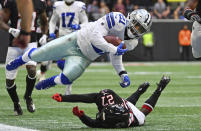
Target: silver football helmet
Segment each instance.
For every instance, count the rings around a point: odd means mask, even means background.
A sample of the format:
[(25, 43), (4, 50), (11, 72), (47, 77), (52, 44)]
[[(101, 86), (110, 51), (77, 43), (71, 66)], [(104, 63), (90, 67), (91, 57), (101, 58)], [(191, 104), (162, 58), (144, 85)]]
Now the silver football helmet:
[(152, 24), (152, 19), (150, 13), (148, 12), (144, 9), (133, 10), (129, 15), (128, 13), (127, 19), (128, 23), (127, 21), (127, 33), (128, 37), (133, 38), (139, 37), (141, 36), (148, 31), (149, 31)]
[(63, 0), (68, 3), (72, 3), (76, 0)]

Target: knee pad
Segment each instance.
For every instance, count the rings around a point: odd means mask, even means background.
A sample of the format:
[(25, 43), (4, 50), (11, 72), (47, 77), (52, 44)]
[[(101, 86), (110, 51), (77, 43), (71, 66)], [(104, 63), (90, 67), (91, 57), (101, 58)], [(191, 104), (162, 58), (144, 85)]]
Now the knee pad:
[(72, 84), (72, 83), (62, 72), (60, 76), (61, 82), (61, 83), (65, 85)]

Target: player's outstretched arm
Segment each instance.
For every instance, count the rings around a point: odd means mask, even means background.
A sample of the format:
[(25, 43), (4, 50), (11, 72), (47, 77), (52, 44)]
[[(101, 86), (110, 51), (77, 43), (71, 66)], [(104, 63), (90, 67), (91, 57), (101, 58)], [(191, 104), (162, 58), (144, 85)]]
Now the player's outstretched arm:
[(73, 95), (62, 95), (57, 93), (53, 95), (52, 98), (57, 101), (60, 102), (76, 102), (91, 103), (95, 103), (96, 101), (96, 100), (98, 93), (84, 94), (83, 94), (75, 95), (77, 94)]
[(74, 107), (72, 111), (75, 116), (79, 117), (79, 118), (82, 122), (83, 123), (88, 126), (94, 128), (101, 128), (101, 123), (96, 120), (92, 119), (88, 116), (85, 114), (83, 110), (79, 110), (78, 106), (77, 106), (75, 107)]

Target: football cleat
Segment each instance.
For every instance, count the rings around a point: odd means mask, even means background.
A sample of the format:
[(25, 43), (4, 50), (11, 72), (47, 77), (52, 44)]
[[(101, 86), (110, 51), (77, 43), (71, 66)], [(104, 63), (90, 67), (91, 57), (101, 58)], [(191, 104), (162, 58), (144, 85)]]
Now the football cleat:
[(35, 106), (31, 97), (27, 97), (29, 98), (24, 98), (25, 101), (27, 106), (27, 110), (31, 113), (35, 112)]
[(34, 87), (38, 90), (41, 90), (50, 88), (51, 87), (56, 85), (56, 83), (54, 81), (55, 77), (56, 77), (58, 76), (54, 76), (45, 80), (43, 80), (37, 83), (38, 84)]
[(139, 90), (142, 95), (146, 90), (147, 90), (150, 85), (149, 82), (146, 82), (142, 83), (138, 88), (138, 92)]
[(23, 111), (22, 111), (20, 103), (14, 103), (14, 115), (18, 116), (23, 115)]
[(160, 92), (164, 90), (164, 89), (170, 81), (171, 80), (169, 76), (162, 76), (162, 77), (159, 83), (157, 83), (158, 89), (157, 87), (157, 91), (161, 91)]
[(22, 56), (19, 57), (14, 60), (10, 62), (6, 65), (6, 69), (9, 71), (17, 69), (18, 67), (26, 63), (26, 61), (25, 63), (22, 59)]

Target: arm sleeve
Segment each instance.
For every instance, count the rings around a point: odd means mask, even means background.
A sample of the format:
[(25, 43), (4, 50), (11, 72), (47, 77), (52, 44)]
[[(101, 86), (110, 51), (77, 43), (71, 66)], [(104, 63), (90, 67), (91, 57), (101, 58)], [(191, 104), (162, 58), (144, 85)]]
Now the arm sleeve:
[[(56, 8), (55, 10), (54, 8), (53, 13), (50, 20), (49, 25), (49, 32), (50, 34), (55, 32), (56, 26), (56, 24), (59, 19), (59, 17), (56, 12)], [(57, 7), (52, 7), (55, 8)]]
[(62, 96), (62, 102), (76, 102), (91, 103), (95, 103), (96, 101), (96, 100), (98, 93), (93, 93), (89, 94), (85, 94), (73, 95), (66, 95)]
[(117, 73), (118, 74), (122, 71), (126, 70), (125, 69), (122, 62), (122, 56), (115, 56), (114, 54), (110, 53), (109, 56), (110, 54), (110, 58), (111, 62)]
[[(109, 30), (106, 28), (105, 24), (106, 24), (104, 20), (98, 20), (94, 30), (93, 31), (91, 35), (92, 35), (91, 38), (91, 40), (90, 40), (93, 45), (104, 52), (109, 52), (113, 54), (115, 54), (117, 50), (117, 49), (118, 48), (113, 45), (108, 43), (103, 37), (104, 36), (108, 35)], [(103, 17), (99, 19), (103, 19), (106, 17)]]
[(80, 119), (82, 122), (83, 123), (89, 127), (96, 128), (101, 128), (101, 123), (99, 121), (92, 119), (88, 116), (84, 114), (81, 118), (80, 116)]

